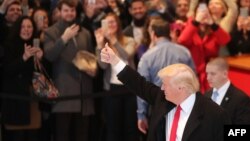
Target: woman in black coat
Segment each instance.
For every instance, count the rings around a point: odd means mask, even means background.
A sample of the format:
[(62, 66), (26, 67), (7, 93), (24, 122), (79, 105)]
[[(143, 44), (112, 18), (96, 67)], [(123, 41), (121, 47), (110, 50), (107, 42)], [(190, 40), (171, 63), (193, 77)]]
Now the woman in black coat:
[[(35, 55), (38, 59), (42, 59), (43, 53), (41, 49), (37, 47), (32, 47), (32, 43), (36, 33), (35, 29), (35, 25), (31, 18), (27, 17), (21, 17), (15, 24), (12, 29), (10, 36), (6, 42), (4, 49), (5, 53), (3, 64), (3, 93), (7, 94), (14, 98), (6, 98), (2, 100), (2, 118), (4, 126), (6, 130), (6, 140), (11, 141), (31, 141), (36, 140), (36, 132), (39, 127), (39, 115), (37, 103), (30, 101), (22, 100), (17, 98), (29, 98), (31, 95), (32, 75), (34, 70), (34, 65), (33, 61)], [(38, 120), (33, 124), (30, 122), (34, 119)], [(30, 116), (33, 114), (38, 116), (35, 118)]]

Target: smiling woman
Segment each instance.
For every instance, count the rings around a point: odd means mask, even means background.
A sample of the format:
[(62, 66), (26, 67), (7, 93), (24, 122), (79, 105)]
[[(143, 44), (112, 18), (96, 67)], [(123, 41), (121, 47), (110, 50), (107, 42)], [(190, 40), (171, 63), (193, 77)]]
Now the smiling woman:
[[(5, 46), (5, 53), (3, 67), (3, 92), (14, 96), (18, 95), (21, 97), (30, 97), (32, 93), (30, 90), (34, 65), (33, 60), (34, 56), (40, 59), (43, 54), (41, 48), (32, 47), (32, 42), (34, 38), (35, 29), (35, 25), (31, 18), (27, 17), (20, 17), (17, 21), (13, 26), (10, 35), (7, 40)], [(2, 102), (2, 115), (3, 123), (7, 131), (6, 140), (11, 141), (19, 140), (20, 141), (24, 141), (37, 140), (38, 129), (40, 128), (41, 113), (38, 109), (38, 103), (31, 101), (22, 101), (15, 99), (4, 99)]]
[(20, 35), (21, 39), (25, 40), (29, 40), (32, 36), (34, 28), (30, 19), (27, 19), (23, 20), (23, 21), (21, 25)]
[[(209, 11), (215, 22), (220, 25), (222, 29), (229, 33), (231, 31), (234, 24), (236, 20), (238, 13), (237, 7), (236, 0), (209, 0), (208, 5)], [(188, 16), (194, 16), (195, 10), (199, 2), (199, 0), (190, 0), (190, 7), (189, 11)]]
[(221, 0), (210, 0), (208, 8), (209, 8), (211, 14), (214, 15), (215, 18), (219, 18), (225, 16), (225, 15), (227, 11), (227, 7), (223, 1)]

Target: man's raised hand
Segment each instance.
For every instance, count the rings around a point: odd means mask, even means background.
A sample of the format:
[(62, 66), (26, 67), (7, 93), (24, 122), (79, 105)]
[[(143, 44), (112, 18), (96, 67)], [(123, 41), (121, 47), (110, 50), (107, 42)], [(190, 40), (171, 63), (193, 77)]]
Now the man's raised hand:
[(80, 26), (76, 24), (74, 24), (69, 27), (67, 27), (62, 36), (63, 41), (66, 43), (67, 42), (72, 38), (77, 35), (80, 28)]
[(107, 63), (108, 63), (114, 66), (115, 65), (120, 61), (120, 59), (109, 46), (107, 42), (105, 45), (105, 46), (101, 51), (101, 61)]

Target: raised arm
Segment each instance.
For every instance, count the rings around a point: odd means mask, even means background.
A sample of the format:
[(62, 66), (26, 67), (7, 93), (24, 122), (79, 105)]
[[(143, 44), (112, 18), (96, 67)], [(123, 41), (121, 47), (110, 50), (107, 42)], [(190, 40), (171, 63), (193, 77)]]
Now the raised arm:
[(189, 8), (189, 12), (188, 10), (187, 17), (189, 18), (190, 17), (194, 17), (195, 14), (195, 10), (199, 2), (199, 0), (190, 0), (189, 3), (190, 3)]
[(227, 12), (225, 16), (220, 22), (219, 24), (223, 30), (224, 30), (229, 33), (230, 33), (236, 20), (237, 20), (238, 12), (237, 3), (236, 5), (236, 0), (224, 0), (224, 1), (228, 8)]
[(162, 95), (163, 97), (163, 91), (161, 91), (161, 89), (155, 85), (146, 81), (144, 77), (142, 77), (139, 73), (128, 66), (123, 62), (120, 59), (108, 45), (106, 43), (105, 48), (102, 49), (101, 54), (101, 61), (107, 63), (108, 63), (115, 67), (114, 68), (117, 74), (118, 78), (124, 85), (126, 87), (129, 89), (135, 94), (139, 96), (145, 100), (149, 103), (153, 105), (156, 98), (159, 97), (158, 93), (162, 93), (161, 97)]

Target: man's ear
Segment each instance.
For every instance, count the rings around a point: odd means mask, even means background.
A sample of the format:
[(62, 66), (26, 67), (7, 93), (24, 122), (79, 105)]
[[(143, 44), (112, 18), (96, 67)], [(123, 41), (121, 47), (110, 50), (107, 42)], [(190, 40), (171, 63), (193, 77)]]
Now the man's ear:
[(178, 86), (178, 90), (183, 90), (185, 88), (182, 86)]
[(179, 85), (178, 87), (178, 91), (181, 92), (187, 91), (187, 90), (186, 86), (182, 85)]
[(224, 78), (225, 76), (227, 79), (228, 75), (228, 71), (224, 70), (226, 71), (223, 71)]
[(156, 33), (155, 35), (155, 31), (151, 30), (151, 33), (154, 39), (157, 38)]

